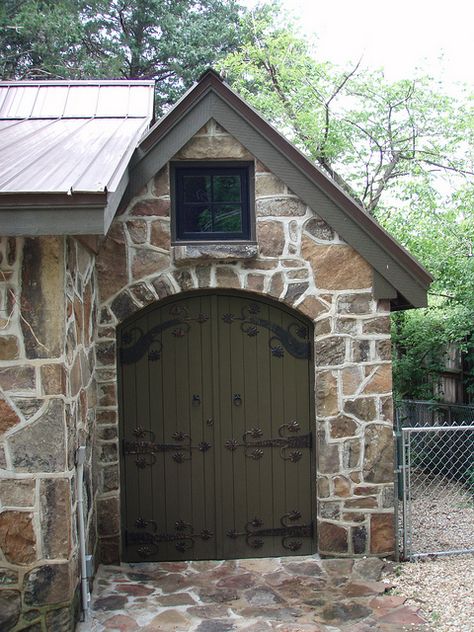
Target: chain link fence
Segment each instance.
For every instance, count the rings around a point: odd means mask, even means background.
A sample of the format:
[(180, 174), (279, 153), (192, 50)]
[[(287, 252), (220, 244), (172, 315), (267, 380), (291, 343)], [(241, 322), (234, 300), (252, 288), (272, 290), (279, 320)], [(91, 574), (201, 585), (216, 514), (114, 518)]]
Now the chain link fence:
[(398, 473), (400, 544), (402, 559), (410, 559), (430, 555), (447, 555), (474, 552), (474, 407), (444, 405), (427, 402), (404, 401), (397, 409), (396, 423)]

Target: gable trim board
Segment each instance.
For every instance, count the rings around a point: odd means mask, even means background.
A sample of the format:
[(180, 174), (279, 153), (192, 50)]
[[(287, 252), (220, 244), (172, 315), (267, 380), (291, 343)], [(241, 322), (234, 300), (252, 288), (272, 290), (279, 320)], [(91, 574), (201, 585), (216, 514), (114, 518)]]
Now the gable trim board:
[(337, 185), (226, 85), (214, 71), (207, 71), (195, 86), (188, 91), (175, 106), (143, 136), (135, 151), (130, 146), (121, 160), (122, 175), (115, 191), (107, 191), (88, 197), (84, 191), (61, 196), (60, 204), (47, 206), (45, 194), (32, 191), (28, 198), (32, 201), (25, 205), (16, 194), (0, 194), (0, 232), (5, 235), (76, 234), (106, 234), (117, 209), (128, 203), (141, 189), (210, 119), (214, 119), (263, 163), (327, 223), (373, 267), (375, 297), (391, 299), (392, 309), (427, 306), (427, 290), (432, 280), (431, 275), (372, 218)]
[(154, 126), (142, 140), (131, 162), (130, 183), (124, 202), (129, 200), (212, 118), (245, 146), (247, 150), (262, 162), (327, 223), (350, 245), (371, 264), (380, 277), (374, 281), (377, 287), (377, 298), (395, 298), (393, 288), (397, 288), (397, 300), (393, 302), (393, 308), (414, 307), (423, 307), (427, 305), (426, 291), (433, 277), (372, 218), (330, 179), (235, 93), (212, 71), (204, 75), (199, 84), (185, 95), (169, 113)]

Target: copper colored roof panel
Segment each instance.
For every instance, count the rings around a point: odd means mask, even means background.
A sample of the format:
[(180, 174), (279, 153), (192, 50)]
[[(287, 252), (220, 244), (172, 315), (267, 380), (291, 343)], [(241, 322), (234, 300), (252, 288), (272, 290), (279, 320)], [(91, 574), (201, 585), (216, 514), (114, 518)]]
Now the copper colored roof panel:
[(0, 205), (3, 195), (58, 193), (95, 193), (115, 191), (127, 167), (131, 154), (153, 117), (153, 95), (154, 83), (149, 81), (107, 81), (103, 82), (38, 82), (0, 83)]
[(0, 120), (0, 193), (27, 193), (60, 192), (64, 193), (114, 191), (122, 171), (120, 167), (126, 168), (130, 155), (142, 133), (146, 129), (148, 121), (140, 118), (128, 119), (91, 119), (26, 120), (12, 126), (11, 121)]

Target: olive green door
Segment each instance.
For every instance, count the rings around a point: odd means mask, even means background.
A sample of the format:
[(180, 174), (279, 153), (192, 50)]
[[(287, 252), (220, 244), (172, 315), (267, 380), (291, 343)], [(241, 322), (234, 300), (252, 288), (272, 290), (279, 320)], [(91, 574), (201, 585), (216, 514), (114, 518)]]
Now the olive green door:
[(120, 390), (123, 557), (124, 561), (218, 559), (306, 554), (314, 551), (312, 487), (313, 469), (311, 419), (311, 327), (289, 310), (266, 301), (235, 294), (190, 294), (152, 307), (125, 324), (119, 332), (120, 356)]

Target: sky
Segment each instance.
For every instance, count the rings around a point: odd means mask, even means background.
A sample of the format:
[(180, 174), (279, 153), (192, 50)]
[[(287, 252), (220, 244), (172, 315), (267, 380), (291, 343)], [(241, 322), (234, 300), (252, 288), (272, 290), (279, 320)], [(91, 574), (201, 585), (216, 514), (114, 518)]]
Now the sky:
[[(349, 62), (356, 62), (362, 57), (363, 65), (370, 68), (383, 68), (388, 79), (412, 78), (418, 67), (447, 84), (461, 81), (473, 85), (474, 79), (474, 0), (396, 0), (390, 3), (383, 0), (282, 0), (282, 4), (298, 18), (300, 26), (308, 35), (317, 34), (317, 49), (320, 58), (344, 65)], [(243, 0), (243, 5), (252, 6), (256, 4), (256, 0)]]

